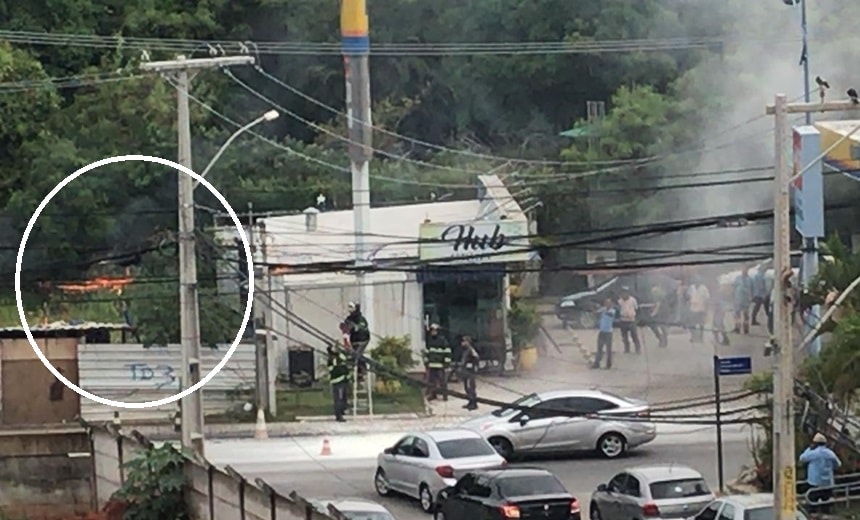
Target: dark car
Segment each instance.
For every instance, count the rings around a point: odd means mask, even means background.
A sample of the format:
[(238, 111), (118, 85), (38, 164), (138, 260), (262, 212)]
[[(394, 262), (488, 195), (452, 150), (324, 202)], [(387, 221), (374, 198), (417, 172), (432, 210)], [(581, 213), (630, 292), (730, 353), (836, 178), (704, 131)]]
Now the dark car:
[(628, 288), (639, 303), (640, 311), (640, 318), (644, 323), (653, 306), (651, 292), (652, 286), (659, 285), (668, 294), (673, 294), (679, 283), (671, 277), (654, 272), (642, 272), (634, 274), (625, 274), (609, 278), (591, 288), (565, 296), (557, 303), (555, 311), (564, 328), (571, 326), (580, 329), (592, 329), (597, 327), (597, 311), (607, 297), (616, 302), (624, 287)]
[(531, 519), (552, 520), (580, 520), (581, 515), (579, 502), (550, 471), (537, 468), (505, 468), (500, 469), (476, 471), (467, 473), (460, 478), (454, 486), (441, 490), (438, 495), (434, 515), (435, 520), (503, 520), (514, 519), (527, 520)]

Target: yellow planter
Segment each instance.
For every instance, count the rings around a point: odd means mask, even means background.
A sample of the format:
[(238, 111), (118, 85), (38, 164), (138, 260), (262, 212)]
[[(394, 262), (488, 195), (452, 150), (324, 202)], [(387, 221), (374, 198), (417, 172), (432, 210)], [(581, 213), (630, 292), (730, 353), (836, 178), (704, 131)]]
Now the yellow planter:
[(522, 348), (519, 354), (519, 369), (526, 371), (532, 370), (536, 365), (538, 356), (536, 347), (530, 345)]

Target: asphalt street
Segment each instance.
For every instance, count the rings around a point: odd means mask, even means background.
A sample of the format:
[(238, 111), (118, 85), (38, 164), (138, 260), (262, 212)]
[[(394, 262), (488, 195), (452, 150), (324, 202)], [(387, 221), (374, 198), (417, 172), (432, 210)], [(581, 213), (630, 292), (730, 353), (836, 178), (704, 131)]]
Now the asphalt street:
[[(278, 491), (287, 494), (294, 490), (304, 497), (359, 497), (378, 501), (390, 509), (398, 520), (427, 519), (414, 501), (403, 498), (380, 498), (373, 489), (372, 479), (376, 464), (376, 455), (381, 449), (394, 443), (402, 433), (330, 437), (332, 455), (320, 456), (322, 437), (298, 437), (260, 441), (250, 440), (210, 441), (207, 445), (207, 458), (217, 466), (229, 465), (250, 479), (261, 478)], [(688, 465), (702, 472), (713, 488), (717, 488), (716, 446), (713, 427), (690, 428), (685, 431), (665, 431), (652, 443), (618, 460), (606, 460), (589, 455), (580, 455), (556, 459), (533, 459), (516, 464), (544, 467), (557, 475), (573, 494), (581, 500), (586, 509), (590, 494), (598, 484), (607, 482), (614, 474), (629, 466), (659, 463), (675, 463)], [(724, 458), (726, 479), (731, 480), (749, 461), (749, 431), (744, 427), (733, 425), (724, 429)]]

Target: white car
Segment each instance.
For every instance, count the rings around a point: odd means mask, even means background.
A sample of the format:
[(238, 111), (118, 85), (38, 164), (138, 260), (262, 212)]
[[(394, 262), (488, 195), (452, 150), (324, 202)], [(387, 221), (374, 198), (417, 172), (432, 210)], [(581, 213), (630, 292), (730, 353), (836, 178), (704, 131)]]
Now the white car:
[(457, 429), (409, 433), (404, 436), (393, 446), (384, 450), (378, 457), (378, 466), (374, 479), (374, 485), (378, 495), (385, 496), (397, 492), (419, 500), (422, 509), (427, 513), (433, 513), (435, 505), (435, 498), (440, 490), (453, 486), (462, 475), (472, 470), (499, 468), (508, 463), (480, 434), (470, 430)]
[[(689, 520), (773, 520), (776, 516), (773, 509), (774, 503), (774, 497), (772, 493), (759, 493), (747, 495), (730, 495), (717, 498)], [(807, 520), (807, 516), (802, 510), (798, 509), (797, 514), (797, 520)]]

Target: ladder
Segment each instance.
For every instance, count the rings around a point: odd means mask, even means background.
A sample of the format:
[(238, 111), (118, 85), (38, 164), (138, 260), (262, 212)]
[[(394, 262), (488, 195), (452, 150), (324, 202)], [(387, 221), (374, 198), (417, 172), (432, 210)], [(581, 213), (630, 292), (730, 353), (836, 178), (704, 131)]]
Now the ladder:
[(373, 416), (373, 402), (372, 398), (373, 384), (376, 375), (368, 369), (363, 381), (359, 381), (359, 373), (358, 364), (356, 363), (353, 376), (353, 397), (352, 401), (353, 407), (353, 417), (357, 416), (360, 414), (367, 415), (372, 418)]

